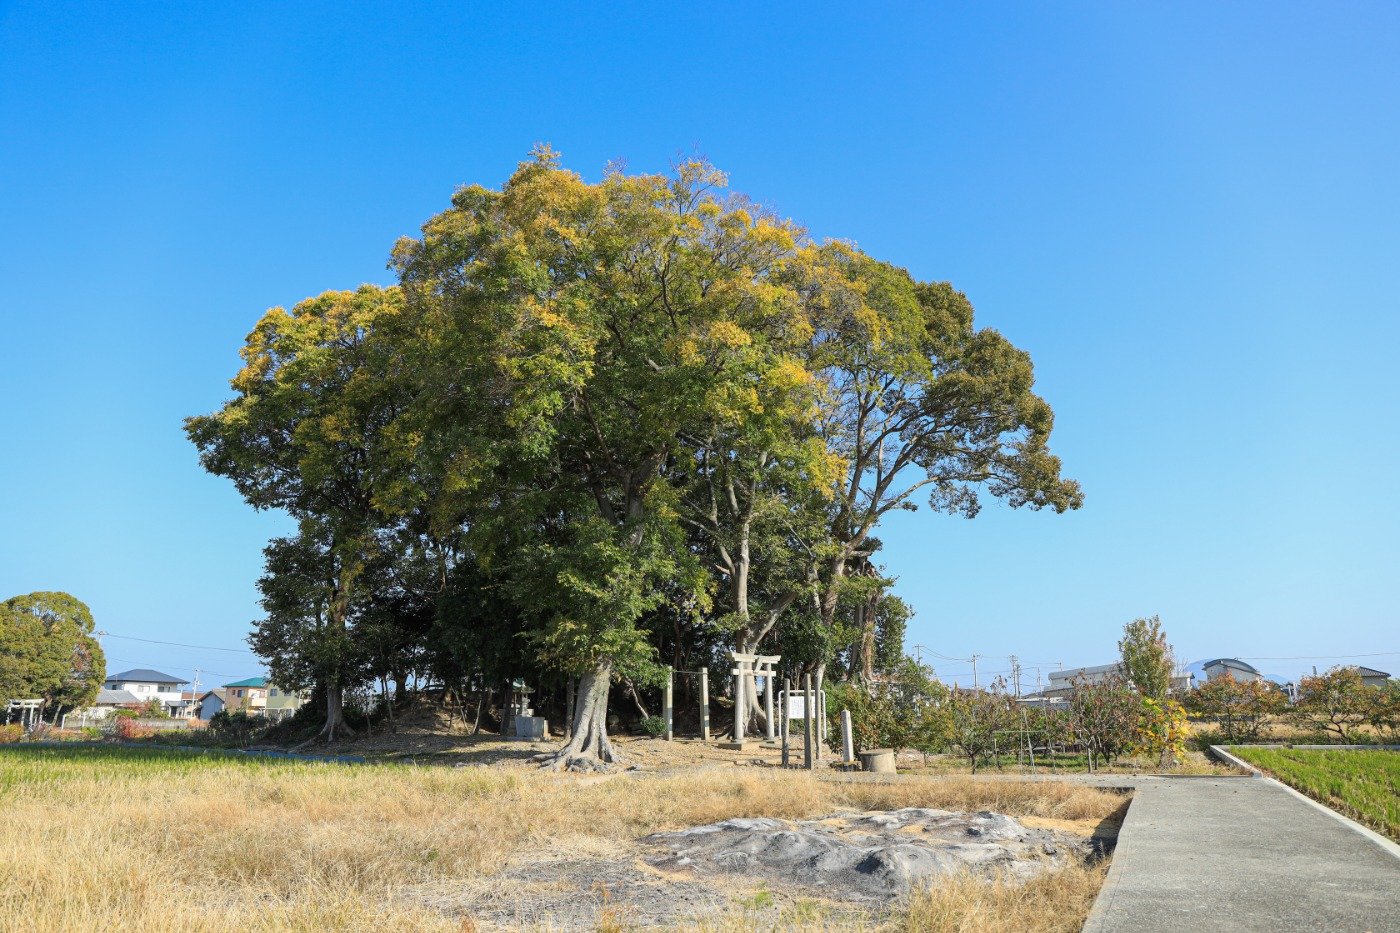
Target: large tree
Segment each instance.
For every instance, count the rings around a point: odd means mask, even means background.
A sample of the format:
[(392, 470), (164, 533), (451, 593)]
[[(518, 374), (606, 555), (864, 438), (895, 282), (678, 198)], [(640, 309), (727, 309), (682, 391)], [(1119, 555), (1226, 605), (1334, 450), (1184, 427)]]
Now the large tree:
[(1160, 702), (1166, 700), (1170, 691), (1171, 679), (1175, 664), (1173, 651), (1168, 642), (1159, 617), (1155, 615), (1149, 618), (1139, 618), (1125, 625), (1123, 638), (1118, 642), (1124, 675), (1137, 689), (1141, 695)]
[[(295, 587), (309, 587), (292, 618), (282, 592), (270, 594), (278, 608), (270, 623), (280, 632), (278, 639), (261, 636), (252, 642), (281, 672), (312, 671), (326, 703), (325, 739), (349, 730), (343, 712), (343, 693), (359, 676), (361, 663), (349, 634), (351, 609), (362, 595), (365, 568), (377, 556), (384, 528), (392, 524), (379, 498), (404, 478), (393, 471), (402, 442), (393, 429), (405, 395), (404, 361), (390, 335), (403, 307), (401, 291), (366, 285), (353, 292), (328, 292), (298, 304), (290, 313), (279, 307), (268, 310), (248, 337), (242, 353), (245, 365), (231, 382), (236, 396), (211, 415), (187, 419), (186, 431), (200, 451), (202, 465), (213, 474), (228, 477), (254, 508), (284, 510), (300, 522), (301, 534), (268, 549), (270, 572), (296, 558)], [(286, 588), (265, 578), (264, 593)], [(294, 647), (301, 657), (286, 654)]]
[(15, 699), (41, 699), (56, 712), (93, 703), (105, 675), (105, 657), (94, 635), (95, 624), (90, 609), (80, 600), (64, 592), (36, 592), (11, 598), (0, 604), (0, 702)]
[(684, 163), (671, 176), (609, 173), (595, 185), (560, 167), (555, 153), (542, 148), (498, 191), (473, 186), (458, 191), (451, 208), (428, 222), (420, 238), (399, 243), (394, 258), (410, 303), (419, 308), (439, 377), (423, 400), (435, 419), (423, 451), (450, 476), (437, 484), (450, 501), (435, 514), (459, 513), (484, 564), (512, 573), (522, 609), (530, 615), (543, 660), (580, 676), (572, 737), (554, 762), (560, 766), (586, 766), (615, 757), (605, 728), (610, 679), (651, 659), (637, 621), (681, 585), (697, 608), (708, 604), (707, 579), (685, 544), (674, 487), (663, 480), (669, 462), (690, 455), (684, 442), (720, 423), (742, 421), (758, 405), (764, 373), (751, 346), (792, 326), (799, 310), (787, 291), (770, 284), (770, 273), (794, 249), (795, 230), (744, 201), (722, 196), (723, 176), (704, 163)]
[[(824, 625), (834, 630), (842, 592), (852, 569), (867, 566), (876, 546), (871, 536), (884, 516), (896, 509), (915, 510), (921, 495), (934, 510), (975, 517), (984, 491), (1014, 507), (1067, 511), (1083, 504), (1079, 485), (1060, 476), (1060, 461), (1047, 448), (1054, 418), (1050, 406), (1035, 393), (1031, 358), (993, 329), (974, 327), (972, 306), (965, 296), (946, 283), (916, 281), (905, 270), (875, 260), (843, 243), (808, 249), (784, 274), (801, 296), (814, 330), (806, 363), (821, 382), (825, 399), (815, 417), (818, 434), (846, 466), (845, 475), (827, 509), (826, 537), (817, 548), (822, 560), (819, 606)], [(867, 670), (874, 641), (862, 636), (856, 670)]]

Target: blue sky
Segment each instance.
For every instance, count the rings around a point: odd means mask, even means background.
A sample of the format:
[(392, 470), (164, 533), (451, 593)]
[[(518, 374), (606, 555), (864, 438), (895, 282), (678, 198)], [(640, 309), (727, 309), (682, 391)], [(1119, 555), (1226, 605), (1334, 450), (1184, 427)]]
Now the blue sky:
[[(1286, 675), (1343, 655), (1400, 652), (1395, 350), (1400, 333), (1400, 7), (1393, 4), (902, 4), (670, 5), (439, 4), (271, 5), (0, 4), (0, 438), (0, 595), (62, 588), (90, 603), (103, 629), (123, 636), (239, 649), (254, 617), (261, 547), (286, 521), (247, 509), (227, 482), (201, 473), (180, 421), (221, 403), (244, 335), (264, 308), (366, 281), (387, 282), (386, 253), (468, 182), (499, 184), (536, 141), (549, 141), (590, 178), (615, 157), (642, 171), (699, 151), (730, 173), (734, 185), (825, 236), (845, 237), (922, 278), (951, 280), (972, 298), (980, 319), (1033, 353), (1041, 390), (1058, 412), (1054, 447), (1087, 490), (1084, 510), (1064, 517), (989, 506), (975, 522), (918, 511), (885, 528), (888, 566), (917, 612), (908, 643), (1000, 671), (1011, 653), (1033, 668), (1110, 660), (1123, 622), (1158, 612), (1185, 661), (1220, 655), (1300, 659), (1258, 663)], [(253, 656), (111, 639), (112, 667), (151, 666), (216, 683), (259, 670)], [(967, 682), (969, 665), (940, 661), (939, 674)], [(1400, 653), (1367, 660), (1394, 672)]]

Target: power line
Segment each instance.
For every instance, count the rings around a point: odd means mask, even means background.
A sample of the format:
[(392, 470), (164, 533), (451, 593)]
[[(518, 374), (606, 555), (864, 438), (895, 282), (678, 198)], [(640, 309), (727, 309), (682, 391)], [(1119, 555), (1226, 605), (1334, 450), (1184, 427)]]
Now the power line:
[(179, 643), (119, 635), (104, 631), (97, 631), (97, 636), (115, 638), (132, 641), (202, 650), (210, 650), (238, 653), (257, 654), (250, 649), (240, 649)]
[(1239, 658), (1239, 660), (1312, 660), (1343, 659), (1400, 655), (1400, 651), (1391, 651), (1362, 654), (1340, 655), (1306, 656), (1270, 657), (1252, 656)]

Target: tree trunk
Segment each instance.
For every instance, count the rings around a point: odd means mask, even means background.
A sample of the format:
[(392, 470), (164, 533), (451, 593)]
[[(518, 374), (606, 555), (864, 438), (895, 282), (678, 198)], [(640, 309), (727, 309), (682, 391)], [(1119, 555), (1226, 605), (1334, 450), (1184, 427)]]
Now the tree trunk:
[(556, 770), (603, 770), (607, 765), (620, 760), (608, 739), (606, 721), (612, 666), (611, 660), (600, 660), (594, 669), (582, 675), (579, 682), (571, 738), (559, 751), (541, 758), (543, 766)]
[(324, 739), (327, 744), (333, 743), (339, 734), (349, 738), (356, 733), (345, 721), (343, 703), (343, 687), (337, 684), (329, 684), (325, 686), (326, 706), (326, 722), (318, 736)]

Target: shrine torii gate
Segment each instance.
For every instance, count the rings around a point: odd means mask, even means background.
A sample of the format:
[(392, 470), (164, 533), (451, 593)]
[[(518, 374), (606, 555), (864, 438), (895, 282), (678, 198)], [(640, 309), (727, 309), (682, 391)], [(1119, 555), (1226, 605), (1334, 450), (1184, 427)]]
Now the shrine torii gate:
[(748, 715), (746, 704), (746, 683), (751, 680), (757, 688), (757, 677), (766, 677), (767, 688), (764, 692), (766, 720), (765, 739), (770, 742), (775, 739), (775, 725), (773, 703), (775, 677), (774, 666), (782, 657), (740, 653), (731, 651), (730, 655), (735, 665), (731, 672), (734, 677), (735, 691), (735, 722), (733, 732), (733, 740), (728, 747), (743, 751)]

